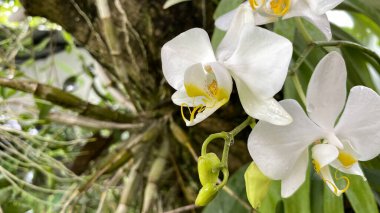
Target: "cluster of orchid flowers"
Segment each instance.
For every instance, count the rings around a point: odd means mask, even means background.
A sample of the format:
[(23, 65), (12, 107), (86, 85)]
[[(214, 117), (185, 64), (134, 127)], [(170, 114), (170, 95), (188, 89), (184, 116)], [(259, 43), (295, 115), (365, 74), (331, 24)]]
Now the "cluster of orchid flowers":
[[(167, 81), (176, 91), (172, 97), (172, 101), (181, 107), (182, 116), (187, 126), (192, 126), (204, 120), (229, 100), (233, 87), (234, 80), (242, 106), (248, 115), (260, 121), (253, 129), (248, 139), (248, 149), (255, 164), (249, 167), (246, 174), (246, 179), (251, 177), (252, 171), (260, 179), (281, 180), (281, 195), (285, 198), (291, 196), (305, 181), (309, 158), (309, 147), (311, 147), (311, 157), (315, 170), (331, 190), (338, 196), (347, 190), (350, 180), (346, 177), (332, 177), (330, 166), (341, 172), (364, 176), (358, 162), (372, 159), (380, 153), (380, 96), (368, 87), (358, 86), (351, 89), (346, 102), (346, 85), (347, 73), (343, 57), (337, 52), (330, 52), (317, 65), (308, 85), (306, 101), (306, 113), (296, 100), (277, 101), (272, 97), (281, 90), (286, 78), (293, 51), (292, 44), (289, 40), (268, 30), (256, 26), (276, 21), (279, 17), (285, 19), (301, 15), (322, 31), (327, 40), (331, 40), (331, 29), (325, 13), (340, 4), (343, 0), (249, 0), (234, 10), (216, 19), (216, 26), (228, 31), (215, 52), (214, 52), (207, 34), (203, 29), (195, 28), (182, 33), (164, 45), (161, 54), (164, 75)], [(207, 175), (200, 175), (204, 191), (212, 191), (211, 195), (197, 203), (201, 205), (206, 204), (214, 195), (217, 190), (216, 182), (220, 171), (214, 169), (221, 163), (216, 155), (209, 153), (200, 157), (199, 172)], [(346, 181), (346, 187), (339, 189), (334, 180), (341, 178)], [(249, 194), (248, 188), (252, 188), (252, 182), (247, 181), (247, 194)], [(250, 203), (257, 206), (254, 200)]]

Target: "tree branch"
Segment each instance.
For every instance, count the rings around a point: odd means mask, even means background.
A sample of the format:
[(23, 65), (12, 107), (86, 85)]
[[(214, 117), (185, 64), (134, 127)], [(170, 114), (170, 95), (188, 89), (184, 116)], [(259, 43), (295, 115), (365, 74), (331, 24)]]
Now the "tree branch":
[(63, 91), (57, 88), (51, 86), (30, 81), (18, 80), (12, 80), (4, 78), (0, 78), (0, 86), (6, 87), (21, 91), (32, 94), (38, 98), (48, 101), (62, 107), (78, 112), (82, 115), (101, 120), (104, 120), (120, 122), (130, 122), (137, 119), (134, 117), (126, 114), (111, 110), (111, 109), (95, 105), (81, 99), (69, 93)]

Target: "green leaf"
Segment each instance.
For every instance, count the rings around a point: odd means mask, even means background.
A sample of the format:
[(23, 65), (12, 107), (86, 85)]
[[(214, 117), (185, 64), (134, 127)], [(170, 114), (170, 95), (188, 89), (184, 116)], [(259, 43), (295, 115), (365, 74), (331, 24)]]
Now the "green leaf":
[(346, 193), (347, 197), (350, 202), (351, 205), (356, 213), (377, 213), (379, 212), (375, 201), (374, 195), (367, 181), (364, 181), (362, 177), (361, 176), (344, 174), (345, 175), (349, 178), (350, 182), (350, 186)]
[[(291, 197), (283, 199), (284, 205), (284, 212), (287, 213), (296, 213), (294, 212), (310, 213), (310, 185), (310, 176), (309, 172), (307, 173), (305, 181), (301, 186)], [(309, 169), (306, 171), (310, 171)]]
[(311, 201), (310, 202), (311, 208), (311, 212), (314, 213), (318, 213), (323, 212), (323, 204), (324, 200), (323, 199), (324, 187), (324, 183), (318, 175), (314, 172), (313, 171), (313, 175), (311, 177), (311, 192), (310, 197)]
[[(208, 204), (203, 211), (203, 213), (213, 213), (217, 212), (230, 213), (247, 213), (251, 212), (251, 209), (247, 209), (247, 207), (242, 205), (237, 199), (233, 197), (225, 191), (221, 190), (218, 194), (215, 199)], [(243, 166), (230, 177), (228, 181), (227, 185), (237, 196), (237, 197), (243, 201), (249, 206), (248, 201), (246, 197), (246, 193), (244, 181), (244, 173), (248, 165)]]
[(345, 0), (339, 7), (339, 8), (360, 13), (361, 13), (367, 16), (377, 23), (377, 25), (380, 25), (380, 1), (376, 0), (364, 0), (366, 1), (360, 0)]
[(280, 193), (281, 188), (281, 184), (280, 181), (272, 181), (270, 188), (269, 186), (269, 191), (267, 197), (263, 200), (262, 204), (259, 208), (258, 211), (261, 213), (273, 213), (275, 209), (277, 209), (278, 204), (280, 203), (282, 199)]
[(326, 213), (344, 213), (343, 202), (343, 195), (339, 196), (336, 196), (330, 189), (326, 184), (324, 184), (323, 191), (323, 212)]

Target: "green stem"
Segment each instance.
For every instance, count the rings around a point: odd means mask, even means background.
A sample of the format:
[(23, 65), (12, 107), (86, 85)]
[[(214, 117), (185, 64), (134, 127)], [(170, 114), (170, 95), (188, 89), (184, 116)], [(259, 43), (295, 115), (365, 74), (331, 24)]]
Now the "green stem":
[(364, 46), (353, 42), (347, 41), (317, 41), (313, 42), (314, 45), (320, 47), (334, 46), (339, 48), (343, 46), (354, 48), (359, 50), (365, 53), (373, 58), (380, 64), (380, 58), (378, 54), (370, 49)]
[(229, 137), (233, 137), (232, 138), (242, 131), (243, 129), (249, 125), (254, 121), (253, 118), (249, 117), (239, 125), (229, 132), (222, 132), (209, 135), (209, 136), (204, 142), (202, 146), (201, 153), (201, 155), (205, 155), (207, 152), (207, 147), (209, 143), (216, 139), (221, 138), (225, 140)]
[(217, 133), (209, 135), (209, 136), (204, 142), (202, 146), (201, 153), (201, 155), (205, 155), (207, 152), (207, 147), (210, 142), (218, 138), (222, 138), (225, 139), (227, 134), (226, 132), (219, 132), (221, 133)]
[(307, 57), (314, 48), (315, 46), (314, 44), (310, 44), (301, 54), (298, 58), (296, 62), (295, 62), (289, 70), (288, 75), (292, 75), (296, 74), (296, 72), (300, 67), (303, 63)]
[(245, 128), (252, 123), (253, 120), (254, 122), (253, 118), (249, 117), (239, 125), (233, 129), (233, 130), (229, 132), (232, 136), (233, 137), (237, 135), (239, 133)]
[(306, 107), (306, 97), (301, 84), (300, 82), (297, 74), (293, 74), (295, 75), (292, 75), (292, 79), (295, 87), (298, 94), (301, 99), (301, 100)]
[(202, 149), (201, 154), (204, 155), (207, 153), (207, 147), (210, 142), (218, 138), (223, 138), (224, 140), (224, 147), (220, 167), (223, 174), (223, 178), (222, 182), (218, 185), (218, 190), (219, 190), (225, 186), (229, 178), (228, 161), (229, 150), (234, 141), (234, 137), (239, 133), (245, 128), (254, 122), (253, 118), (249, 117), (239, 125), (229, 132), (222, 132), (213, 134), (208, 137), (204, 142), (202, 146)]
[(218, 189), (216, 190), (219, 190), (225, 186), (227, 184), (229, 176), (229, 172), (228, 168), (224, 168), (226, 167), (222, 168), (221, 170), (223, 174), (223, 179), (221, 183), (217, 186)]
[(313, 40), (311, 36), (308, 32), (306, 28), (303, 23), (301, 18), (297, 17), (296, 19), (296, 23), (297, 27), (300, 31), (306, 42), (306, 43), (310, 44), (314, 41)]

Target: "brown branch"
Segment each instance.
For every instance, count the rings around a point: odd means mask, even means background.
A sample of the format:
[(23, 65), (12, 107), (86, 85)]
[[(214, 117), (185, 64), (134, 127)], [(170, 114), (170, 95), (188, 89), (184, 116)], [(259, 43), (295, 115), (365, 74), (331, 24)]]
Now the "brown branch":
[(128, 129), (134, 129), (141, 128), (145, 125), (142, 123), (118, 123), (106, 121), (102, 121), (82, 116), (78, 116), (74, 115), (59, 113), (50, 113), (47, 118), (51, 121), (67, 125), (74, 125), (83, 127), (87, 128), (98, 129), (119, 129), (123, 130)]
[(108, 108), (103, 107), (92, 104), (81, 99), (69, 93), (63, 91), (55, 87), (30, 81), (22, 80), (12, 80), (4, 78), (0, 78), (0, 86), (6, 87), (21, 91), (32, 94), (36, 97), (50, 102), (57, 105), (80, 113), (81, 115), (101, 120), (104, 120), (120, 122), (129, 122), (135, 120), (135, 118), (129, 115), (114, 111)]

